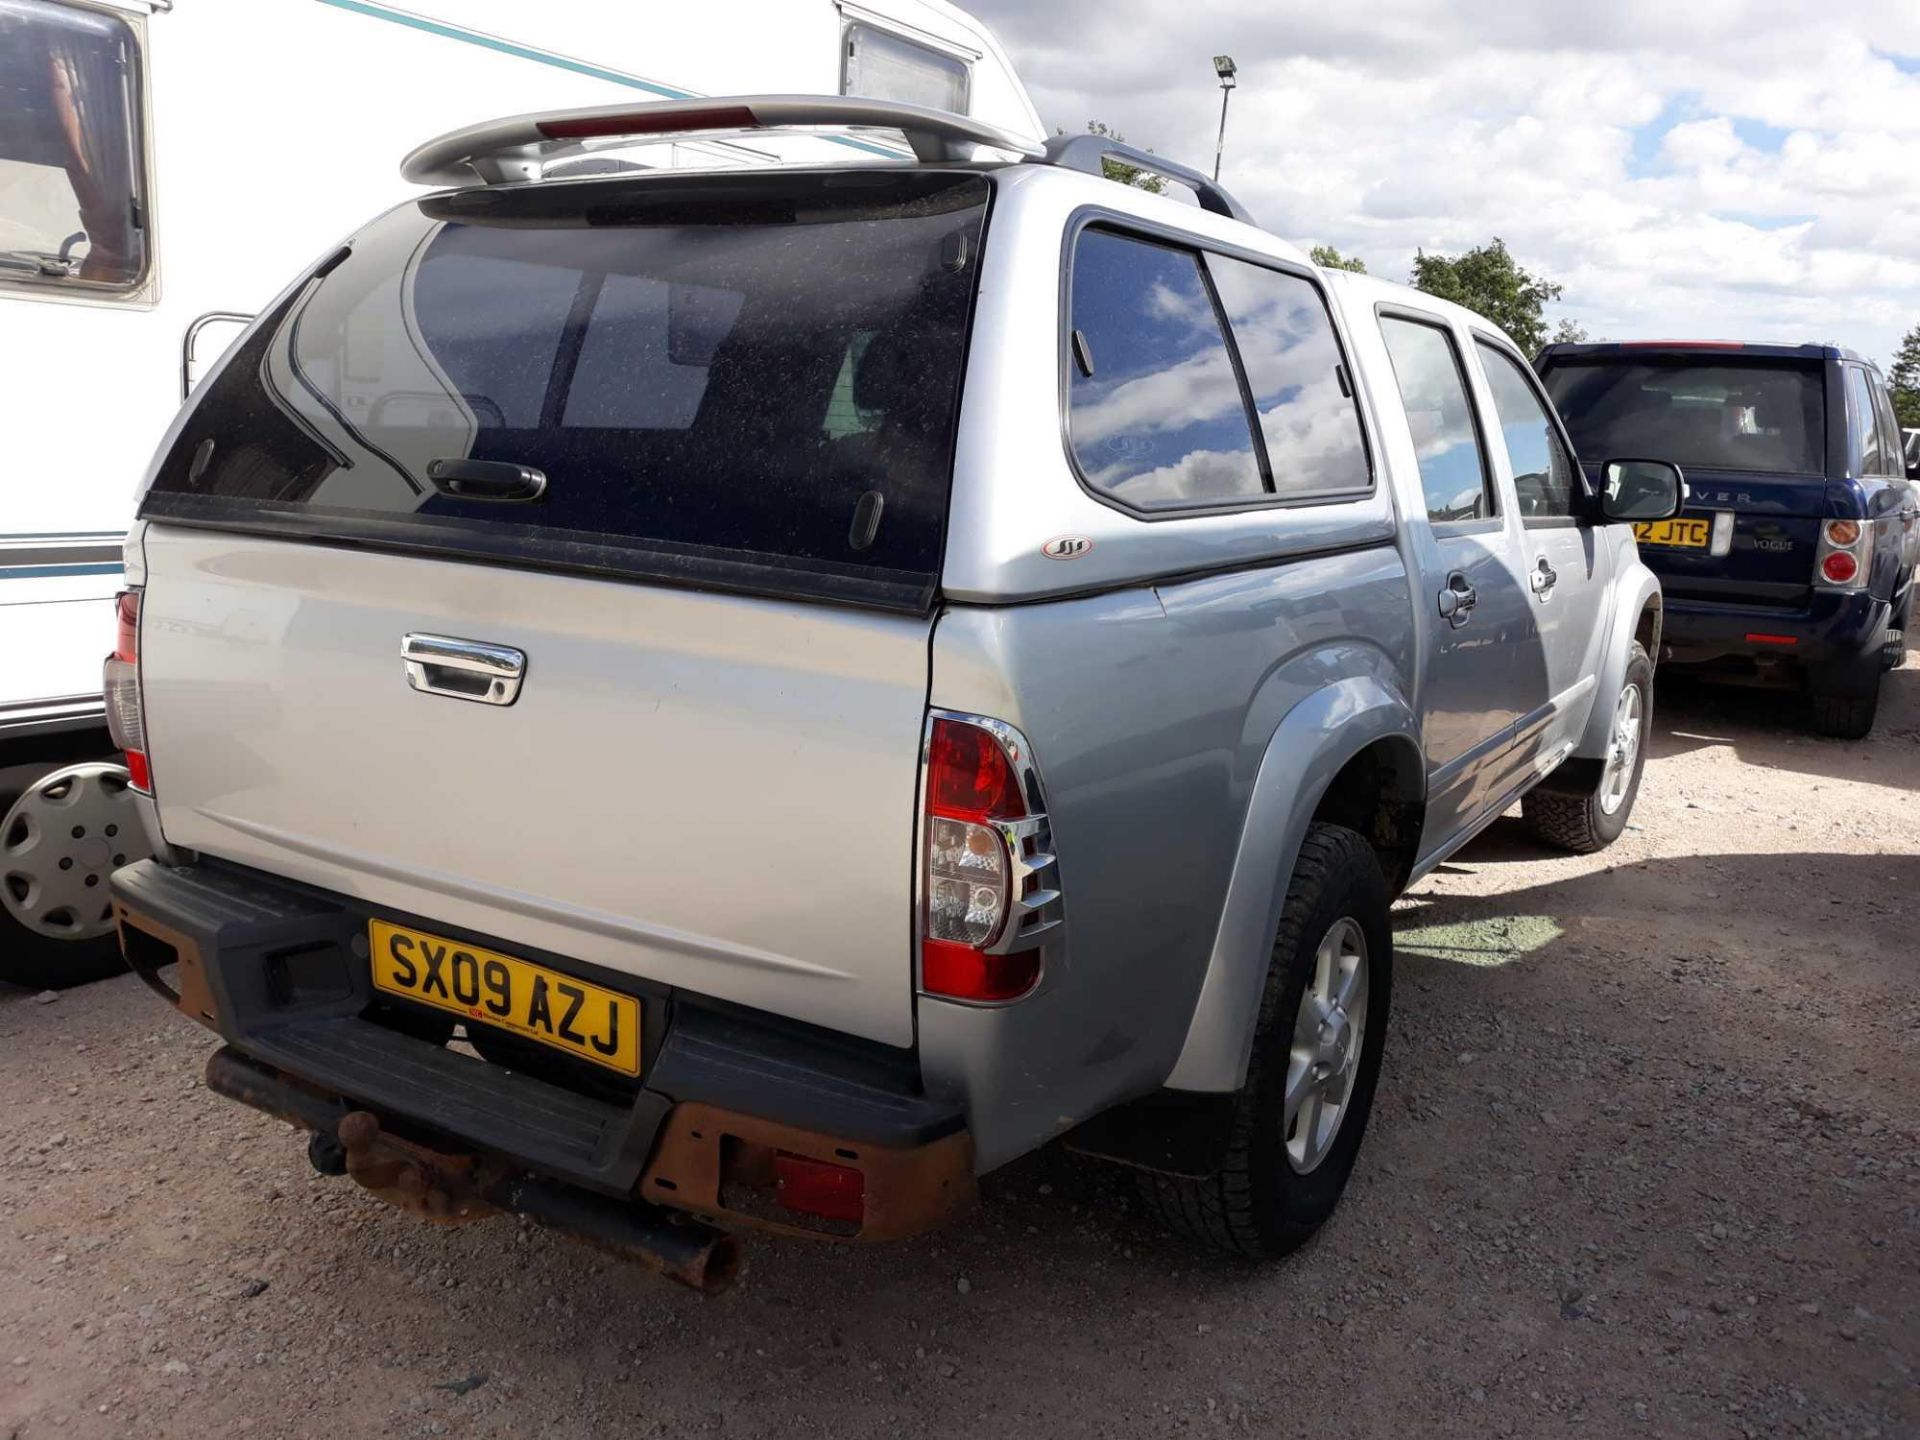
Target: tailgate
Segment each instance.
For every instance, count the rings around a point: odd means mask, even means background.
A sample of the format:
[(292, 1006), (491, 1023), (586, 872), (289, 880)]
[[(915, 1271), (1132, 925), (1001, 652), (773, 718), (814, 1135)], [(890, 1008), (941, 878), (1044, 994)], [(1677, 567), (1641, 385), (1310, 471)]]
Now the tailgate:
[(1809, 600), (1828, 483), (1820, 476), (1745, 475), (1697, 469), (1687, 471), (1688, 496), (1681, 517), (1706, 521), (1709, 528), (1720, 513), (1732, 514), (1732, 536), (1726, 554), (1714, 555), (1709, 547), (1679, 546), (1641, 542), (1642, 559), (1662, 578), (1664, 592), (1676, 597), (1761, 605), (1801, 607)]
[[(354, 236), (233, 346), (177, 423), (141, 508), (148, 522), (141, 664), (160, 819), (171, 841), (514, 944), (538, 948), (900, 1046), (912, 1040), (912, 842), (933, 602), (944, 535), (961, 373), (989, 186), (977, 173), (914, 167), (853, 177), (816, 171), (623, 177), (453, 192), (401, 205)], [(400, 649), (408, 635), (522, 652), (519, 695), (449, 696), (412, 689)]]
[[(154, 526), (147, 533), (141, 664), (156, 793), (167, 840), (373, 903), (900, 1046), (912, 1039), (912, 839), (931, 621)], [(524, 686), (512, 706), (473, 703), (409, 689), (399, 653), (403, 634), (422, 631), (513, 647), (526, 653)]]

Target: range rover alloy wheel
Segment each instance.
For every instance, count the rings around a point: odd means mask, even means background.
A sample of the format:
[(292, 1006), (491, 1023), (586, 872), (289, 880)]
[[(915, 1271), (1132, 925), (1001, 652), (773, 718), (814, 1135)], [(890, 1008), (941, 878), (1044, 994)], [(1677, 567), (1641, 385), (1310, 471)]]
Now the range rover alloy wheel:
[(90, 761), (56, 770), (33, 780), (0, 820), (0, 979), (32, 988), (58, 988), (99, 978), (123, 968), (113, 922), (107, 882), (112, 870), (151, 854), (124, 766)]

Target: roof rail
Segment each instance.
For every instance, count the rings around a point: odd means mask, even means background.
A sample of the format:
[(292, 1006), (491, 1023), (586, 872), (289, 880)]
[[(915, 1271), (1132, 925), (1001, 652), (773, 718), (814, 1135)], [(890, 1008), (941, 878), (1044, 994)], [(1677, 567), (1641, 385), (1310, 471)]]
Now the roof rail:
[(1202, 172), (1097, 133), (1055, 137), (1045, 142), (1046, 163), (1104, 176), (1102, 160), (1111, 157), (1192, 188), (1200, 207), (1213, 213), (1254, 224), (1251, 214), (1226, 190)]
[(975, 146), (987, 146), (1037, 161), (1045, 155), (1030, 142), (1000, 128), (956, 114), (908, 104), (838, 96), (760, 95), (698, 98), (552, 111), (485, 122), (448, 133), (415, 148), (401, 164), (402, 178), (421, 185), (458, 186), (538, 179), (546, 162), (588, 149), (593, 141), (612, 142), (708, 132), (736, 132), (786, 127), (880, 128), (902, 132), (917, 161), (935, 163), (969, 160)]

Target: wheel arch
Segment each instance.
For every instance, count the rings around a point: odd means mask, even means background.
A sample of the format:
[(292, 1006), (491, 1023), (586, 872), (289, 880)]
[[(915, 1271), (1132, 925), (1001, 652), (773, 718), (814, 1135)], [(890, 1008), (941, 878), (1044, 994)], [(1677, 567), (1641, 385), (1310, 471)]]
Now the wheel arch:
[(1373, 842), (1396, 889), (1411, 868), (1426, 802), (1424, 754), (1415, 717), (1407, 700), (1378, 675), (1365, 673), (1333, 682), (1301, 701), (1283, 718), (1266, 747), (1243, 820), (1240, 839), (1207, 967), (1182, 1049), (1165, 1084), (1175, 1090), (1225, 1092), (1237, 1090), (1244, 1081), (1275, 931), (1307, 827), (1317, 819), (1351, 825)]
[(1572, 754), (1577, 759), (1600, 761), (1605, 758), (1615, 699), (1622, 685), (1634, 642), (1640, 642), (1657, 668), (1663, 617), (1663, 597), (1658, 578), (1639, 559), (1630, 544), (1623, 549), (1627, 560), (1613, 595), (1611, 611), (1606, 618), (1608, 637), (1587, 721)]

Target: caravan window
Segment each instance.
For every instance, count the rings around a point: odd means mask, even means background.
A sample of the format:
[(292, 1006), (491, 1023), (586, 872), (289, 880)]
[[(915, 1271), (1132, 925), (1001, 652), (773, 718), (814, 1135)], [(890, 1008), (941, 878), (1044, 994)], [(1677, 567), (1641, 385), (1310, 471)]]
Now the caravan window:
[(968, 112), (970, 71), (966, 61), (868, 24), (854, 23), (846, 27), (842, 93), (850, 96), (915, 104), (964, 115)]
[(151, 267), (139, 35), (126, 17), (61, 0), (0, 0), (0, 283), (117, 292), (137, 291)]

